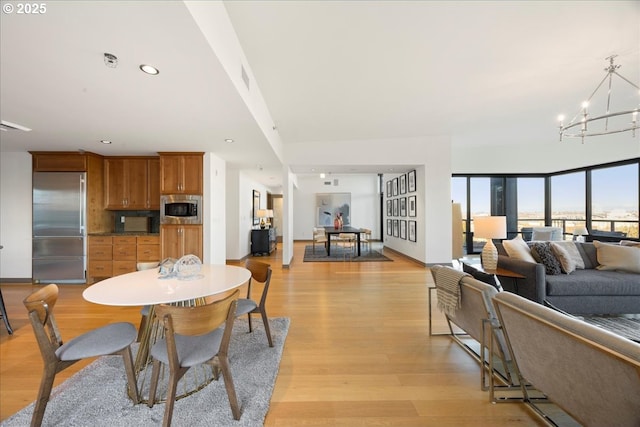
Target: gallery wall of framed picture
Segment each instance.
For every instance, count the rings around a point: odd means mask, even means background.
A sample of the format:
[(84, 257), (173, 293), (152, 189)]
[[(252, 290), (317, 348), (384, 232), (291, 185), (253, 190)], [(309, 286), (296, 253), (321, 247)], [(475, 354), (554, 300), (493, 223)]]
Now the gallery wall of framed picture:
[(386, 208), (386, 235), (413, 242), (417, 242), (417, 220), (412, 218), (417, 218), (417, 194), (411, 194), (417, 192), (416, 171), (412, 170), (397, 177), (387, 180), (385, 184)]

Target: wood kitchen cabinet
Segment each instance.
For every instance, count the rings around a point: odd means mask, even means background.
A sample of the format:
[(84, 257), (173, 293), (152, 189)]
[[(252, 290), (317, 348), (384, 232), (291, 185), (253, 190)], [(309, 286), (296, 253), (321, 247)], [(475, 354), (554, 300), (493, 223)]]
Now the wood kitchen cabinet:
[(161, 246), (161, 258), (164, 259), (169, 257), (178, 259), (185, 255), (192, 254), (197, 256), (202, 260), (203, 256), (202, 225), (162, 225), (160, 230)]
[(90, 284), (96, 280), (136, 271), (138, 262), (160, 262), (160, 239), (158, 235), (146, 235), (142, 236), (130, 235), (115, 235), (111, 236), (88, 236), (88, 258), (87, 279)]
[(159, 159), (142, 157), (112, 157), (105, 160), (106, 208), (114, 210), (138, 210), (159, 209)]
[(202, 195), (203, 171), (203, 153), (174, 153), (160, 152), (160, 190), (161, 194), (187, 194)]

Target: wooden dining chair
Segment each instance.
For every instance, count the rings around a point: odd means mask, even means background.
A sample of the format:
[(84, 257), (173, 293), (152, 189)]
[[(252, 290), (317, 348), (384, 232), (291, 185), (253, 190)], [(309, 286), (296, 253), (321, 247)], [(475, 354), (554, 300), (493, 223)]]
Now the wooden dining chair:
[(235, 317), (237, 300), (239, 295), (239, 289), (224, 298), (206, 305), (187, 307), (166, 305), (162, 304), (155, 307), (156, 315), (163, 323), (166, 337), (155, 343), (152, 348), (153, 367), (149, 395), (148, 406), (153, 408), (162, 364), (169, 365), (169, 376), (163, 426), (168, 427), (171, 423), (178, 382), (191, 367), (207, 363), (213, 367), (214, 377), (217, 381), (221, 370), (234, 419), (239, 421), (241, 413), (234, 385), (228, 358), (228, 350)]
[(123, 357), (130, 395), (136, 404), (140, 401), (134, 370), (130, 344), (134, 342), (136, 335), (136, 329), (133, 324), (126, 322), (113, 323), (85, 333), (63, 344), (61, 336), (54, 317), (53, 310), (58, 298), (59, 291), (57, 285), (49, 284), (26, 297), (23, 302), (29, 313), (29, 317), (44, 363), (44, 370), (31, 423), (32, 427), (41, 425), (56, 374), (80, 360), (100, 356), (117, 354)]
[[(249, 332), (253, 332), (251, 314), (260, 314), (263, 322), (266, 334), (270, 347), (273, 347), (273, 343), (269, 325), (269, 321), (266, 311), (266, 303), (272, 272), (270, 265), (265, 263), (248, 259), (244, 266), (252, 273), (248, 283), (247, 297), (239, 299), (236, 311), (238, 317), (245, 314), (248, 315)], [(256, 284), (262, 286), (262, 290), (259, 303), (252, 299), (252, 290), (254, 290)]]

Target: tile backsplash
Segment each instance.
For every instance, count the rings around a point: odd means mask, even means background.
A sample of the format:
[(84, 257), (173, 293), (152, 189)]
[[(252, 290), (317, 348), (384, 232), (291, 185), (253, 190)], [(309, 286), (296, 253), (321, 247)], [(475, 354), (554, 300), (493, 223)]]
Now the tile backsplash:
[[(141, 229), (148, 225), (148, 233), (159, 233), (160, 225), (160, 215), (159, 211), (114, 211), (114, 233), (139, 232), (146, 232)], [(124, 217), (124, 223), (122, 220)]]

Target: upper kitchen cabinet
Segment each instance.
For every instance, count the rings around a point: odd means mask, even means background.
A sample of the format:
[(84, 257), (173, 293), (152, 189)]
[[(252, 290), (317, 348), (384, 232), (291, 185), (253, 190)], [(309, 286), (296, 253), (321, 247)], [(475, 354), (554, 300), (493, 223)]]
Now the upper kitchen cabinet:
[(106, 208), (113, 210), (159, 210), (159, 163), (159, 158), (135, 157), (111, 157), (105, 159), (106, 199)]
[(32, 152), (33, 172), (87, 172), (88, 163), (86, 154), (77, 152)]
[(160, 190), (161, 194), (187, 194), (202, 195), (203, 181), (203, 153), (178, 153), (160, 152)]

